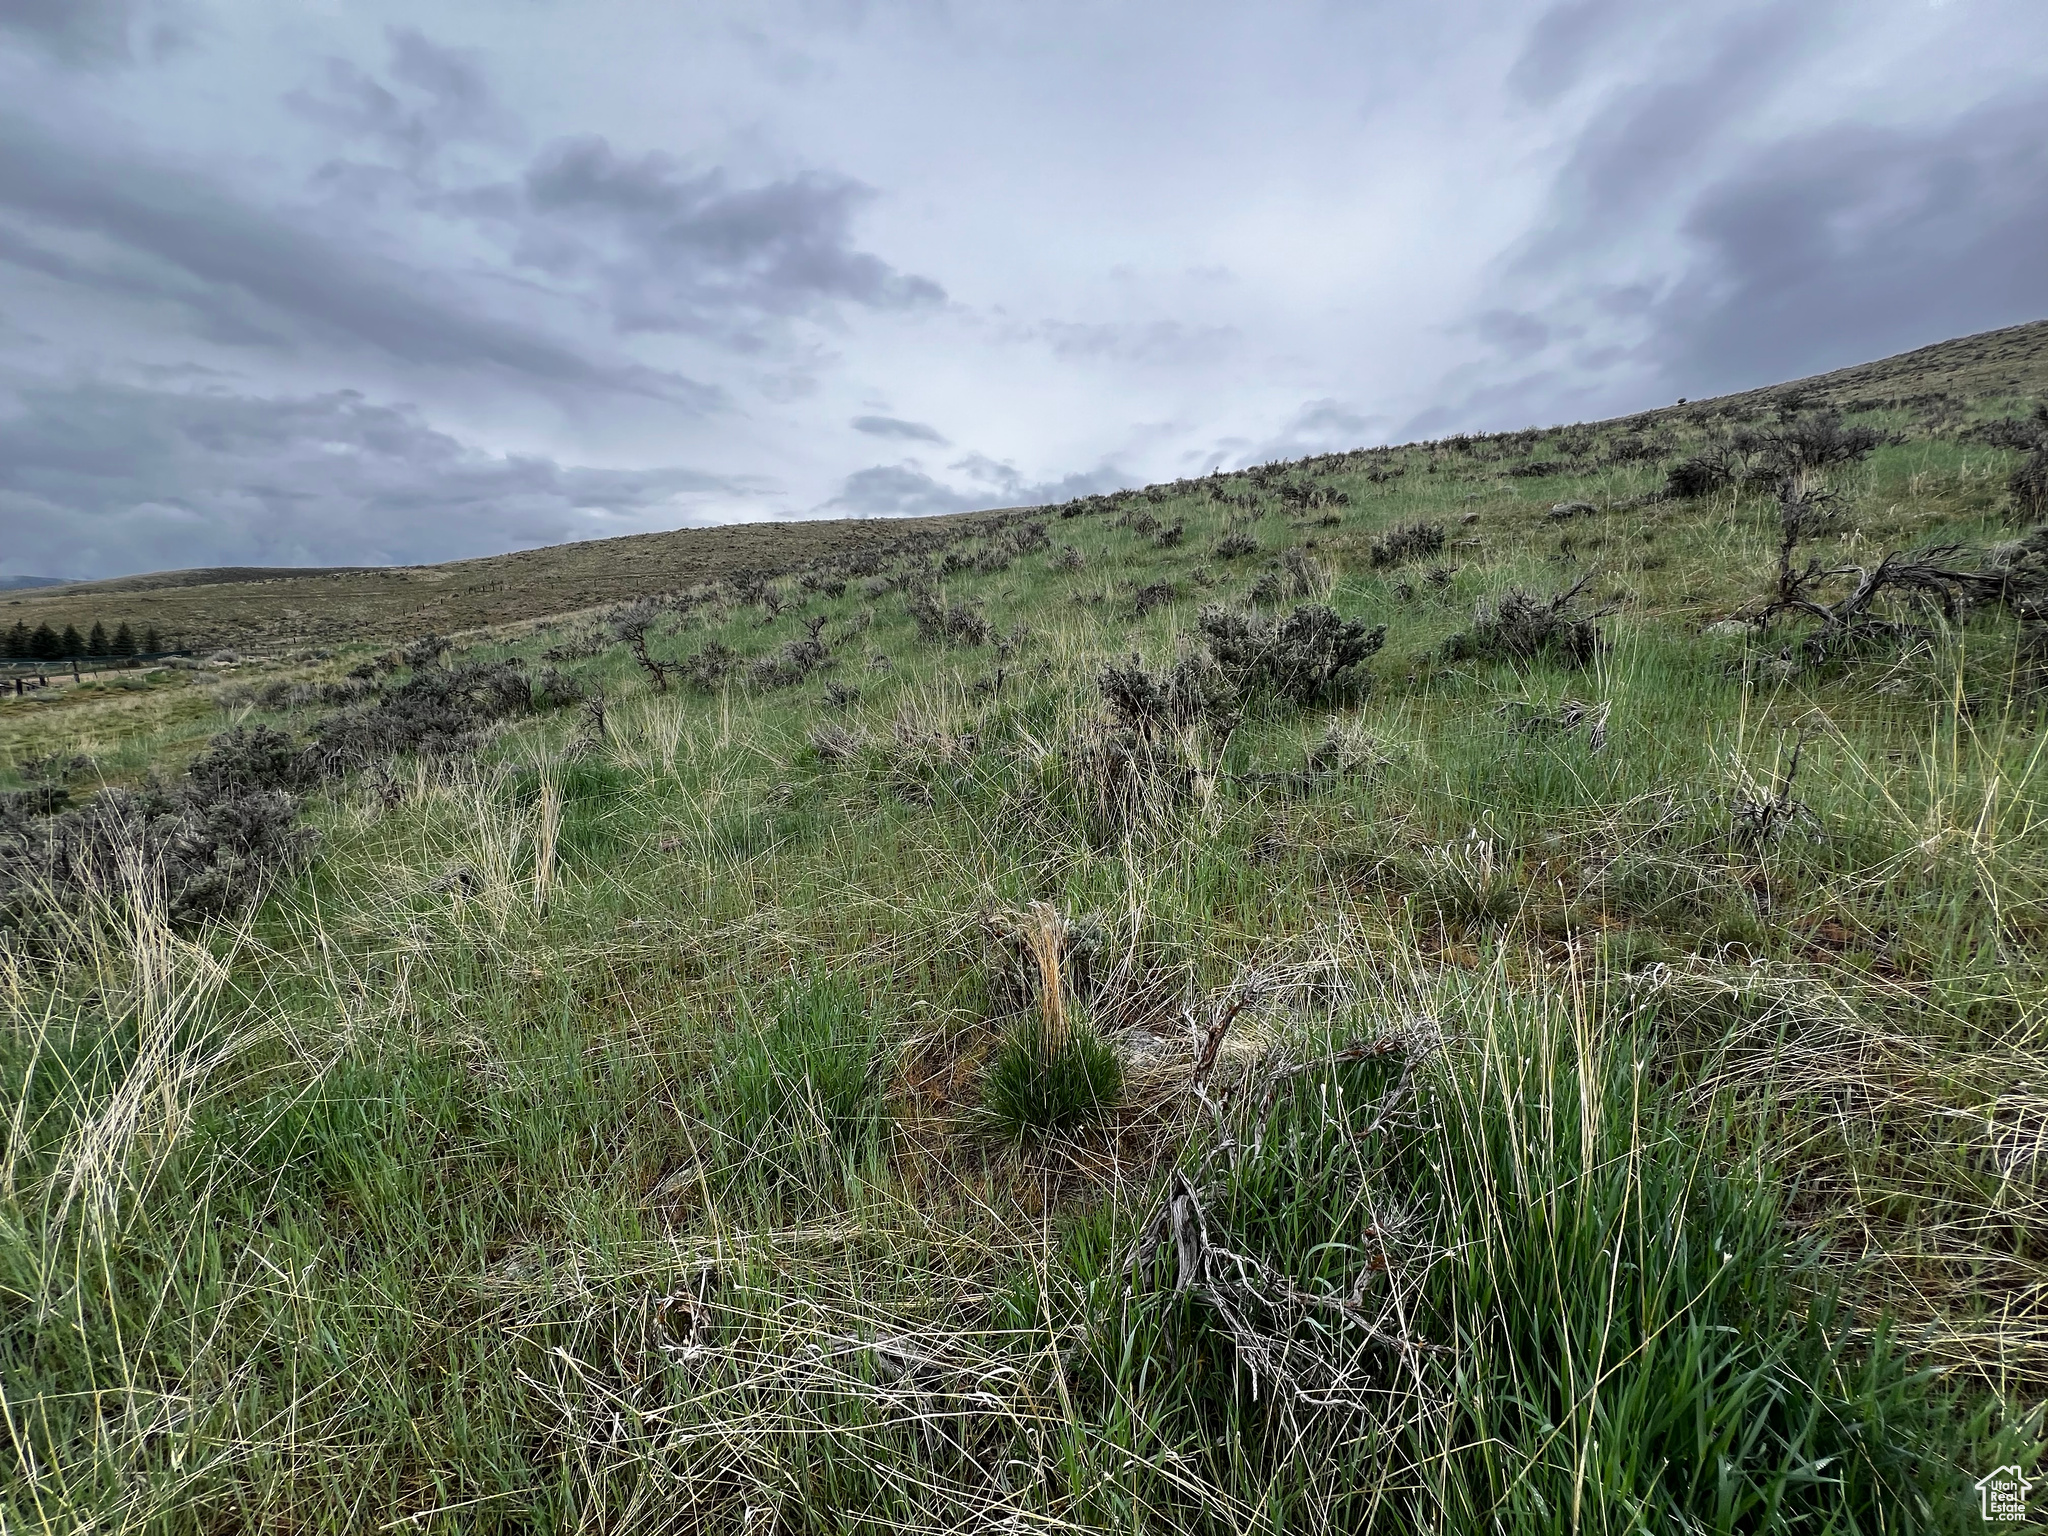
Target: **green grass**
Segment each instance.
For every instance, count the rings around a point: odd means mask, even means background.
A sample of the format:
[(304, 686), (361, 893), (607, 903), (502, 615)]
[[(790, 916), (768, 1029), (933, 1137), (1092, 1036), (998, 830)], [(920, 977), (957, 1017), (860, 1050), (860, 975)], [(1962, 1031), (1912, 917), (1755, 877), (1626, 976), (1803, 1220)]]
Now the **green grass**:
[(1013, 1025), (1003, 1036), (982, 1078), (982, 1099), (988, 1122), (997, 1134), (1019, 1142), (1035, 1134), (1075, 1130), (1097, 1119), (1121, 1097), (1123, 1072), (1115, 1051), (1085, 1021), (1072, 1021), (1054, 1035), (1035, 1014)]
[[(559, 663), (607, 701), (601, 739), (574, 708), (503, 722), (473, 756), (392, 765), (314, 796), (319, 859), (241, 921), (175, 934), (112, 892), (57, 959), (0, 951), (0, 1530), (408, 1530), (1899, 1531), (1979, 1529), (1967, 1485), (2001, 1461), (2038, 1466), (2047, 1393), (2048, 741), (2011, 612), (1980, 605), (1891, 654), (1821, 672), (1777, 665), (1785, 643), (1707, 630), (1768, 586), (1774, 512), (1752, 492), (1649, 501), (1663, 468), (1591, 457), (1543, 479), (1505, 473), (1572, 437), (1407, 447), (1183, 484), (1047, 521), (1050, 547), (1006, 557), (996, 523), (919, 555), (950, 601), (978, 605), (1005, 646), (922, 641), (897, 589), (788, 596), (780, 615), (722, 593), (666, 612), (648, 643), (670, 660), (715, 640), (752, 659), (824, 625), (831, 664), (794, 688), (661, 691), (585, 614), (472, 651)], [(1292, 548), (1329, 569), (1333, 607), (1389, 634), (1356, 698), (1301, 710), (1271, 698), (1158, 746), (1151, 769), (1104, 795), (1103, 663), (1172, 664), (1203, 602), (1236, 599)], [(1943, 403), (1898, 369), (1838, 390), (1906, 439), (1833, 476), (1850, 518), (1818, 553), (1839, 562), (1938, 538), (1981, 549), (2002, 538), (2004, 455), (1955, 432), (2014, 405), (1984, 390)], [(319, 711), (258, 708), (185, 675), (142, 696), (88, 695), (0, 712), (0, 753), (89, 752), (109, 783), (172, 771), (232, 722), (307, 731)], [(1589, 666), (1445, 660), (1442, 641), (1507, 588), (1555, 593), (1585, 572), (1609, 645)], [(1417, 518), (1447, 523), (1442, 566), (1371, 567), (1372, 539)], [(1666, 433), (1675, 456), (1718, 427), (1712, 404), (1587, 434)], [(1796, 743), (1798, 813), (1751, 837), (1742, 808), (1780, 790)], [(255, 678), (333, 679), (356, 653), (277, 664)], [(1289, 508), (1280, 481), (1348, 495), (1344, 507)], [(1243, 525), (1263, 552), (1222, 559), (1214, 545)], [(1162, 581), (1178, 596), (1138, 618), (1134, 593)], [(1187, 529), (1161, 548), (1138, 514)]]

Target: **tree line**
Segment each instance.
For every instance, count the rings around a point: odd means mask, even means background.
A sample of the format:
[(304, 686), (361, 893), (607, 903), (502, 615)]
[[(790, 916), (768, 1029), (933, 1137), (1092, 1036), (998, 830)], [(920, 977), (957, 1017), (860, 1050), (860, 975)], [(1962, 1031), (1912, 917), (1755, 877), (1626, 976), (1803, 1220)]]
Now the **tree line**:
[(82, 636), (75, 625), (68, 625), (59, 633), (46, 622), (31, 630), (24, 621), (19, 621), (0, 637), (0, 659), (58, 661), (77, 659), (116, 659), (159, 654), (169, 648), (156, 628), (145, 628), (139, 639), (125, 620), (110, 636), (103, 623), (94, 622), (89, 633)]

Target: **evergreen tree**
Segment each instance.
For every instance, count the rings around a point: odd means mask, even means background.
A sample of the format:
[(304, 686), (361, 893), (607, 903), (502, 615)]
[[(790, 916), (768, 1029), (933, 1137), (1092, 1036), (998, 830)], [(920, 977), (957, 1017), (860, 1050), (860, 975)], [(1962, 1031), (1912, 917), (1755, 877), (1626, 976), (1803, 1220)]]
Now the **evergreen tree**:
[(60, 657), (65, 658), (74, 658), (82, 655), (85, 647), (84, 639), (74, 625), (67, 624), (62, 634)]
[(137, 652), (138, 646), (130, 626), (124, 619), (118, 626), (111, 643), (110, 654), (117, 658), (133, 657)]
[(96, 620), (87, 638), (85, 653), (93, 657), (104, 657), (110, 654), (108, 636), (103, 623)]
[(30, 638), (29, 653), (35, 660), (59, 660), (64, 653), (61, 638), (45, 621), (38, 626)]
[(152, 627), (146, 630), (142, 642), (142, 654), (155, 655), (163, 651), (165, 646), (156, 628)]
[(23, 620), (19, 620), (8, 634), (5, 641), (5, 653), (9, 658), (26, 659), (32, 655), (31, 646), (31, 633)]

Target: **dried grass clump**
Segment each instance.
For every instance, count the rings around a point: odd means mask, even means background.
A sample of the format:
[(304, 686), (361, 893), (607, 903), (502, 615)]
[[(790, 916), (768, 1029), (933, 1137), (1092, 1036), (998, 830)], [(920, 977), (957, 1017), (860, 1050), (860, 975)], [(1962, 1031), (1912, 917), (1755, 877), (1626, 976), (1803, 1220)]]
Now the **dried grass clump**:
[(1471, 628), (1453, 635), (1443, 645), (1445, 659), (1520, 662), (1543, 659), (1565, 667), (1586, 667), (1605, 649), (1607, 643), (1594, 617), (1575, 614), (1572, 607), (1588, 578), (1547, 600), (1513, 588), (1491, 604), (1481, 603)]
[(1447, 533), (1442, 523), (1419, 521), (1394, 526), (1372, 541), (1369, 554), (1370, 562), (1374, 568), (1384, 568), (1439, 554), (1446, 547)]
[(1335, 571), (1302, 548), (1294, 547), (1285, 551), (1279, 562), (1286, 596), (1298, 599), (1326, 600), (1335, 584)]
[(1086, 567), (1086, 557), (1079, 548), (1071, 544), (1063, 544), (1048, 562), (1050, 569), (1064, 573), (1078, 572)]

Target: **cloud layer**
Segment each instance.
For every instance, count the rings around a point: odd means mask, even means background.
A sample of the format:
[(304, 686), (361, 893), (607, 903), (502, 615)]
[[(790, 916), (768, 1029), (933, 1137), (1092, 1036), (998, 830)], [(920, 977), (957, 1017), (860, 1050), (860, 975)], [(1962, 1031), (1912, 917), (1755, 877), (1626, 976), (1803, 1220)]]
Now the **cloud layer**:
[(452, 0), (432, 17), (380, 0), (328, 14), (224, 0), (0, 0), (0, 573), (87, 576), (169, 565), (435, 559), (691, 520), (944, 511), (1026, 501), (1428, 431), (1573, 419), (1820, 370), (2048, 312), (2048, 18), (2034, 0), (1721, 0), (1663, 11), (1609, 0), (1478, 0), (1354, 13), (1307, 0), (1114, 7), (771, 0), (682, 8), (636, 0), (516, 7)]

